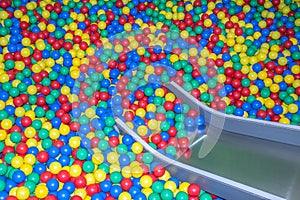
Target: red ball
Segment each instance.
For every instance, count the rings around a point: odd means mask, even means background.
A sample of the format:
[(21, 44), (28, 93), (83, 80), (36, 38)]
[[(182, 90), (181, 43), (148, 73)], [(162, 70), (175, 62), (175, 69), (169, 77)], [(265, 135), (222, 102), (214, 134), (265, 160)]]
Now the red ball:
[(57, 200), (57, 197), (53, 195), (50, 195), (46, 197), (45, 200)]
[(165, 170), (164, 166), (160, 165), (156, 165), (153, 170), (153, 174), (157, 177), (160, 177), (164, 175), (165, 174)]
[(151, 137), (151, 141), (155, 144), (159, 144), (162, 140), (161, 136), (159, 135), (161, 134), (153, 134)]
[(199, 185), (193, 183), (189, 185), (188, 190), (188, 194), (193, 197), (198, 197), (200, 193), (201, 189)]
[(178, 142), (180, 147), (181, 148), (186, 149), (184, 148), (188, 148), (189, 144), (189, 142), (188, 138), (184, 137), (180, 138)]
[(70, 175), (68, 171), (64, 170), (63, 170), (59, 172), (57, 176), (57, 177), (59, 181), (64, 183), (68, 181), (70, 179)]
[(88, 186), (87, 186), (86, 190), (88, 195), (91, 196), (92, 196), (100, 191), (99, 190), (99, 189), (96, 184), (92, 184)]
[(86, 185), (86, 181), (85, 177), (81, 176), (77, 177), (74, 183), (77, 189), (78, 188), (84, 188)]
[(108, 142), (111, 147), (117, 147), (119, 144), (119, 138), (117, 136), (113, 136), (109, 138), (109, 142)]
[(37, 155), (37, 159), (40, 163), (44, 163), (48, 161), (49, 157), (49, 154), (48, 153), (44, 151), (40, 151)]
[(25, 155), (27, 153), (28, 149), (28, 147), (26, 143), (19, 143), (16, 147), (16, 152), (21, 155)]
[(42, 175), (41, 173), (40, 178), (41, 182), (45, 183), (49, 181), (53, 176), (53, 174), (48, 171), (44, 171), (46, 172), (42, 172)]
[(123, 190), (127, 191), (131, 188), (133, 184), (131, 179), (129, 178), (123, 178), (120, 183), (121, 186)]

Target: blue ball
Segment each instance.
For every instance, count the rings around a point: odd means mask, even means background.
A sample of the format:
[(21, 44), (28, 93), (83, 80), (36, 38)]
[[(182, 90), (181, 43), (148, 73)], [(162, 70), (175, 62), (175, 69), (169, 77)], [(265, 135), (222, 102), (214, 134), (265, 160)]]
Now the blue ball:
[(196, 125), (201, 126), (203, 126), (205, 123), (205, 118), (202, 116), (197, 116), (194, 121), (195, 121)]
[(12, 178), (16, 183), (20, 183), (24, 181), (26, 177), (25, 173), (23, 171), (19, 170), (18, 170), (14, 172)]
[(185, 120), (185, 126), (188, 127), (193, 127), (195, 122), (193, 118), (191, 117), (187, 117)]
[(56, 179), (52, 178), (53, 179), (48, 180), (46, 184), (46, 185), (50, 192), (51, 191), (57, 191), (58, 187), (59, 187), (59, 183)]
[(142, 193), (141, 192), (137, 194), (136, 194), (134, 198), (136, 200), (147, 200), (146, 196)]
[(65, 184), (64, 182), (63, 189), (67, 191), (68, 191), (69, 194), (71, 194), (75, 191), (75, 187), (74, 183), (70, 182), (66, 182)]
[(134, 186), (132, 186), (129, 190), (130, 195), (135, 198), (136, 195), (140, 193), (140, 189), (138, 187)]
[(60, 151), (56, 146), (52, 146), (48, 149), (47, 150), (47, 151), (50, 157), (54, 158), (58, 156)]
[(100, 183), (100, 189), (104, 192), (109, 192), (111, 190), (112, 184), (109, 180), (104, 180), (104, 181)]
[(237, 116), (243, 116), (244, 113), (243, 109), (239, 108), (236, 108), (234, 111), (234, 115)]
[(256, 110), (260, 109), (262, 107), (262, 103), (260, 101), (256, 100), (252, 102), (252, 108)]
[(273, 110), (274, 114), (278, 115), (282, 114), (283, 110), (282, 106), (278, 105), (275, 105), (273, 108)]

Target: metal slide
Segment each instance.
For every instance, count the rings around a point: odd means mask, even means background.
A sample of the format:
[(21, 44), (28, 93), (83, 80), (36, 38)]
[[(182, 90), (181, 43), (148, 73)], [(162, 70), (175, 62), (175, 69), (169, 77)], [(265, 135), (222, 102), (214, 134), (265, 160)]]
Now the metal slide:
[(188, 159), (181, 157), (176, 160), (168, 158), (151, 147), (136, 133), (127, 126), (121, 119), (117, 118), (116, 121), (118, 127), (123, 132), (132, 135), (134, 139), (142, 144), (146, 150), (152, 153), (158, 161), (165, 165), (172, 174), (180, 180), (198, 183), (203, 189), (226, 199), (241, 199), (245, 200), (252, 199), (269, 199), (273, 200), (290, 199), (300, 199), (300, 127), (253, 119), (231, 116), (212, 109), (201, 103), (174, 82), (170, 82), (164, 85), (185, 103), (189, 104), (191, 108), (199, 110), (199, 114), (204, 115), (207, 128), (204, 135), (195, 135), (190, 146), (192, 153), (192, 157)]

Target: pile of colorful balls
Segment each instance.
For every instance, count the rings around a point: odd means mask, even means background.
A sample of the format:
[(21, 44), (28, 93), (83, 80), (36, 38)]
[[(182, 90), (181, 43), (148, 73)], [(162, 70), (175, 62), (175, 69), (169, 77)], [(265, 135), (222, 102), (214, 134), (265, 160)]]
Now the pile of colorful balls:
[(128, 134), (119, 132), (116, 128), (115, 116), (121, 118), (146, 141), (154, 148), (172, 158), (181, 155), (190, 157), (189, 143), (191, 143), (188, 132), (205, 129), (204, 118), (163, 85), (172, 80), (200, 101), (214, 109), (228, 114), (300, 126), (300, 4), (291, 0), (236, 0), (209, 1), (203, 0), (182, 1), (168, 0), (39, 0), (35, 1), (21, 0), (0, 0), (0, 199), (39, 199), (106, 200), (149, 199), (182, 200), (193, 199), (208, 200), (221, 198), (202, 190), (198, 184), (182, 182), (168, 172), (164, 166), (154, 161), (154, 155), (148, 152)]

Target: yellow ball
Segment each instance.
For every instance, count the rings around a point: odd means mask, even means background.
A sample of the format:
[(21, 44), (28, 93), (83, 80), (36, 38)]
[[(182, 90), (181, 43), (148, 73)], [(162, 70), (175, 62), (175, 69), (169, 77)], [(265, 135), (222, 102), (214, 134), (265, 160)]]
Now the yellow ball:
[(20, 170), (24, 172), (26, 176), (27, 176), (32, 173), (33, 169), (31, 165), (27, 164), (23, 164), (20, 168)]
[(153, 182), (152, 178), (148, 175), (145, 175), (141, 177), (140, 182), (140, 183), (143, 188), (150, 188)]
[(0, 141), (3, 141), (7, 138), (7, 134), (5, 130), (0, 130)]
[(155, 90), (155, 95), (161, 97), (165, 96), (164, 95), (164, 90), (160, 88), (159, 88)]
[(34, 192), (36, 196), (36, 197), (41, 199), (47, 197), (48, 195), (48, 189), (45, 184), (41, 184), (39, 185), (35, 188), (35, 192)]
[(123, 177), (126, 178), (130, 178), (131, 176), (131, 168), (128, 166), (126, 166), (122, 168), (121, 172)]
[(54, 140), (58, 139), (60, 137), (60, 133), (59, 130), (55, 129), (53, 129), (49, 131), (49, 137)]
[(18, 107), (17, 109), (16, 107), (15, 114), (17, 117), (23, 117), (25, 114), (25, 109), (21, 107)]
[(70, 168), (70, 176), (75, 178), (80, 176), (82, 172), (82, 168), (78, 165), (72, 165)]
[(187, 182), (182, 182), (179, 186), (179, 190), (183, 192), (188, 192), (188, 188), (190, 184)]
[(3, 119), (1, 123), (1, 127), (5, 130), (7, 130), (11, 129), (12, 125), (13, 125), (11, 120), (9, 119)]
[(30, 194), (30, 192), (28, 188), (24, 186), (22, 186), (18, 188), (16, 194), (17, 199), (23, 200), (24, 198), (24, 200), (28, 199), (28, 198)]
[(49, 167), (51, 173), (54, 174), (58, 174), (60, 171), (62, 167), (60, 163), (58, 162), (52, 162)]
[(146, 114), (146, 111), (142, 108), (138, 108), (136, 111), (136, 115), (142, 118), (144, 118)]
[(134, 178), (138, 178), (142, 176), (143, 172), (143, 169), (139, 166), (135, 166), (131, 169), (131, 173)]
[(142, 188), (142, 192), (148, 199), (149, 197), (149, 195), (153, 193), (153, 190), (150, 188), (144, 188), (143, 190)]
[(290, 124), (290, 120), (287, 118), (282, 118), (278, 121), (281, 123), (286, 124)]
[(93, 154), (92, 158), (92, 162), (96, 164), (101, 164), (103, 162), (104, 158), (104, 156), (100, 153), (97, 153)]
[(151, 104), (148, 104), (146, 108), (147, 112), (156, 112), (156, 106), (155, 105), (150, 103)]
[(133, 153), (138, 154), (139, 154), (143, 151), (143, 147), (139, 142), (135, 142), (135, 144), (134, 142), (131, 148)]
[(189, 51), (189, 55), (192, 56), (196, 56), (198, 54), (198, 50), (195, 48), (191, 48)]
[(270, 91), (274, 93), (275, 93), (279, 92), (280, 88), (279, 85), (275, 84), (272, 84), (270, 87)]
[(109, 153), (108, 153), (107, 157), (107, 161), (112, 164), (114, 164), (118, 162), (119, 156), (116, 152), (111, 152)]
[(212, 26), (212, 21), (209, 19), (205, 19), (204, 22), (204, 26), (209, 28), (210, 27)]
[(287, 75), (284, 77), (284, 81), (288, 84), (292, 84), (294, 81), (294, 76), (292, 75)]
[(278, 60), (278, 64), (282, 66), (285, 66), (287, 63), (287, 59), (284, 57), (280, 57)]
[(173, 63), (177, 62), (179, 59), (177, 55), (175, 54), (174, 54), (170, 56), (170, 61)]
[(97, 182), (101, 182), (105, 180), (107, 175), (104, 170), (100, 169), (99, 169), (94, 172), (94, 176)]
[(131, 195), (127, 192), (125, 192), (127, 191), (123, 192), (119, 195), (118, 200), (131, 200), (132, 199)]
[(26, 163), (30, 165), (34, 165), (36, 161), (36, 157), (32, 154), (27, 154), (24, 158), (24, 163)]
[(148, 133), (148, 128), (144, 125), (142, 125), (137, 128), (137, 132), (141, 137), (142, 135), (142, 137), (147, 135)]
[(23, 158), (20, 156), (15, 156), (11, 161), (11, 163), (12, 167), (16, 168), (20, 168), (23, 164)]
[(24, 135), (28, 138), (33, 138), (36, 134), (36, 130), (32, 127), (27, 127), (24, 132)]
[(167, 181), (164, 185), (164, 188), (167, 189), (171, 190), (173, 193), (177, 188), (177, 186), (175, 182), (171, 181)]
[(158, 129), (158, 122), (156, 120), (152, 119), (148, 121), (148, 125), (149, 129), (153, 131)]
[(71, 138), (70, 137), (69, 143), (70, 147), (74, 148), (78, 148), (80, 145), (81, 138), (79, 136), (75, 136)]
[(298, 112), (298, 108), (299, 109), (297, 105), (295, 104), (290, 104), (288, 107), (288, 111), (293, 114)]
[(131, 31), (132, 29), (132, 25), (129, 23), (125, 23), (124, 26), (124, 30), (127, 31)]

